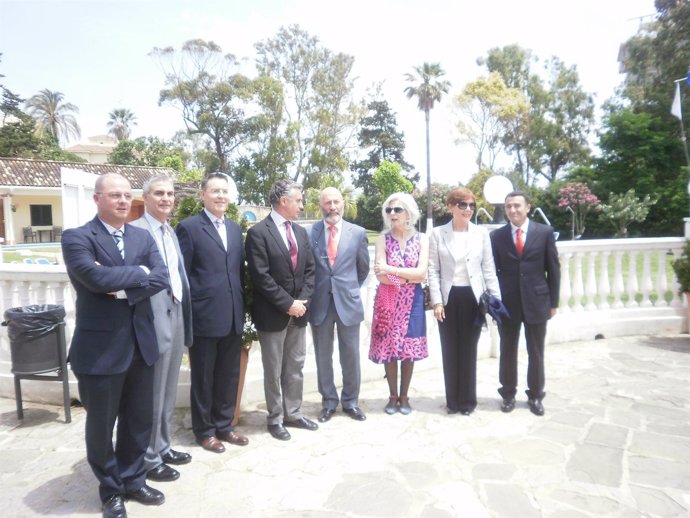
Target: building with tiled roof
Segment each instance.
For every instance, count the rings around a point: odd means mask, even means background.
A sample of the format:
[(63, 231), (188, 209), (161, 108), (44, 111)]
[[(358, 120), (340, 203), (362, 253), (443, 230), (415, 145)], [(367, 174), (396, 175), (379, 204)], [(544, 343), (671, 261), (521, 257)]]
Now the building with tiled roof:
[[(101, 175), (111, 173), (121, 174), (130, 181), (135, 197), (140, 197), (143, 184), (150, 177), (158, 174), (175, 175), (175, 171), (169, 168), (80, 163), (0, 157), (0, 235), (6, 244), (57, 240), (66, 220), (71, 220), (70, 216), (79, 209), (70, 200), (63, 206), (65, 184), (61, 181), (67, 173), (73, 178), (81, 175)], [(143, 201), (134, 199), (132, 209), (131, 220), (143, 214)], [(93, 179), (89, 176), (84, 185), (85, 190), (93, 189)], [(90, 204), (85, 210), (91, 211)]]
[(84, 159), (89, 163), (98, 164), (107, 164), (108, 158), (118, 144), (117, 139), (107, 135), (99, 135), (90, 137), (86, 140), (65, 149), (67, 151), (73, 153)]

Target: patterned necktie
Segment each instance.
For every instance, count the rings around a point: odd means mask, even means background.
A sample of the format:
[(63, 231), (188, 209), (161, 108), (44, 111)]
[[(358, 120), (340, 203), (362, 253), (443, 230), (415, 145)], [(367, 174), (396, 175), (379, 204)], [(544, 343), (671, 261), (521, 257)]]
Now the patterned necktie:
[(329, 238), (327, 248), (327, 253), (329, 260), (330, 266), (333, 267), (336, 259), (338, 242), (337, 241), (337, 227), (334, 225), (329, 225)]
[(115, 230), (111, 234), (115, 242), (117, 248), (123, 260), (124, 260), (125, 255), (124, 248), (123, 235), (123, 231), (121, 230)]
[(524, 246), (524, 233), (522, 229), (518, 228), (516, 231), (516, 240), (515, 245), (519, 256), (521, 257), (523, 252)]
[(182, 283), (179, 271), (179, 258), (170, 232), (170, 228), (167, 224), (163, 224), (161, 227), (164, 257), (168, 270), (172, 292), (175, 301), (180, 302), (182, 299)]
[(290, 221), (285, 221), (286, 233), (289, 246), (289, 252), (291, 259), (292, 263), (293, 271), (295, 271), (297, 267), (297, 258), (298, 252), (296, 242), (293, 235)]
[(214, 221), (215, 225), (220, 237), (223, 244), (224, 249), (227, 251), (227, 233), (226, 235), (224, 220), (221, 218), (219, 218)]

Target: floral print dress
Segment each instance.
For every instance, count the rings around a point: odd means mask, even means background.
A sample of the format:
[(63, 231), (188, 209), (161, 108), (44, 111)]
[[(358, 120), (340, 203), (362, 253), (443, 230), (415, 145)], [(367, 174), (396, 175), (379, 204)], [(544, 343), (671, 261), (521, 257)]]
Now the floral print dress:
[[(419, 360), (428, 357), (423, 289), (420, 283), (401, 284), (379, 284), (375, 297), (369, 359), (377, 363), (387, 363), (397, 360)], [(387, 233), (385, 239), (386, 260), (388, 265), (400, 268), (413, 268), (418, 266), (420, 251), (420, 234), (416, 233), (407, 240), (403, 253), (397, 240)]]

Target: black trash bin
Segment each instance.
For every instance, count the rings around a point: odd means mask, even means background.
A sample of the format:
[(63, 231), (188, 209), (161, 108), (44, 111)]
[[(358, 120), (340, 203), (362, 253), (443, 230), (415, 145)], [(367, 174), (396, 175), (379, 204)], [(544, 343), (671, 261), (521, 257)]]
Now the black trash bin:
[[(68, 424), (71, 420), (68, 375), (66, 364), (66, 349), (64, 324), (65, 310), (62, 305), (46, 304), (11, 308), (5, 311), (3, 326), (7, 326), (11, 352), (12, 370), (15, 380), (15, 390), (18, 418), (23, 420), (23, 414), (20, 379), (26, 379), (40, 381), (63, 381), (63, 400), (65, 411), (65, 419)], [(56, 375), (48, 376), (44, 374), (56, 371)]]

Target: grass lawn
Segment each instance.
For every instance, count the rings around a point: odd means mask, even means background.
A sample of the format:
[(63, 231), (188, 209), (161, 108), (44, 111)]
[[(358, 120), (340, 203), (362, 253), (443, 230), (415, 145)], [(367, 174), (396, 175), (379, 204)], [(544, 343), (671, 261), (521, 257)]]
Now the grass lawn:
[(56, 246), (48, 247), (38, 247), (23, 248), (2, 247), (3, 262), (8, 263), (23, 263), (25, 258), (30, 258), (35, 261), (38, 258), (47, 258), (52, 264), (56, 263), (56, 254), (61, 256), (61, 248)]

